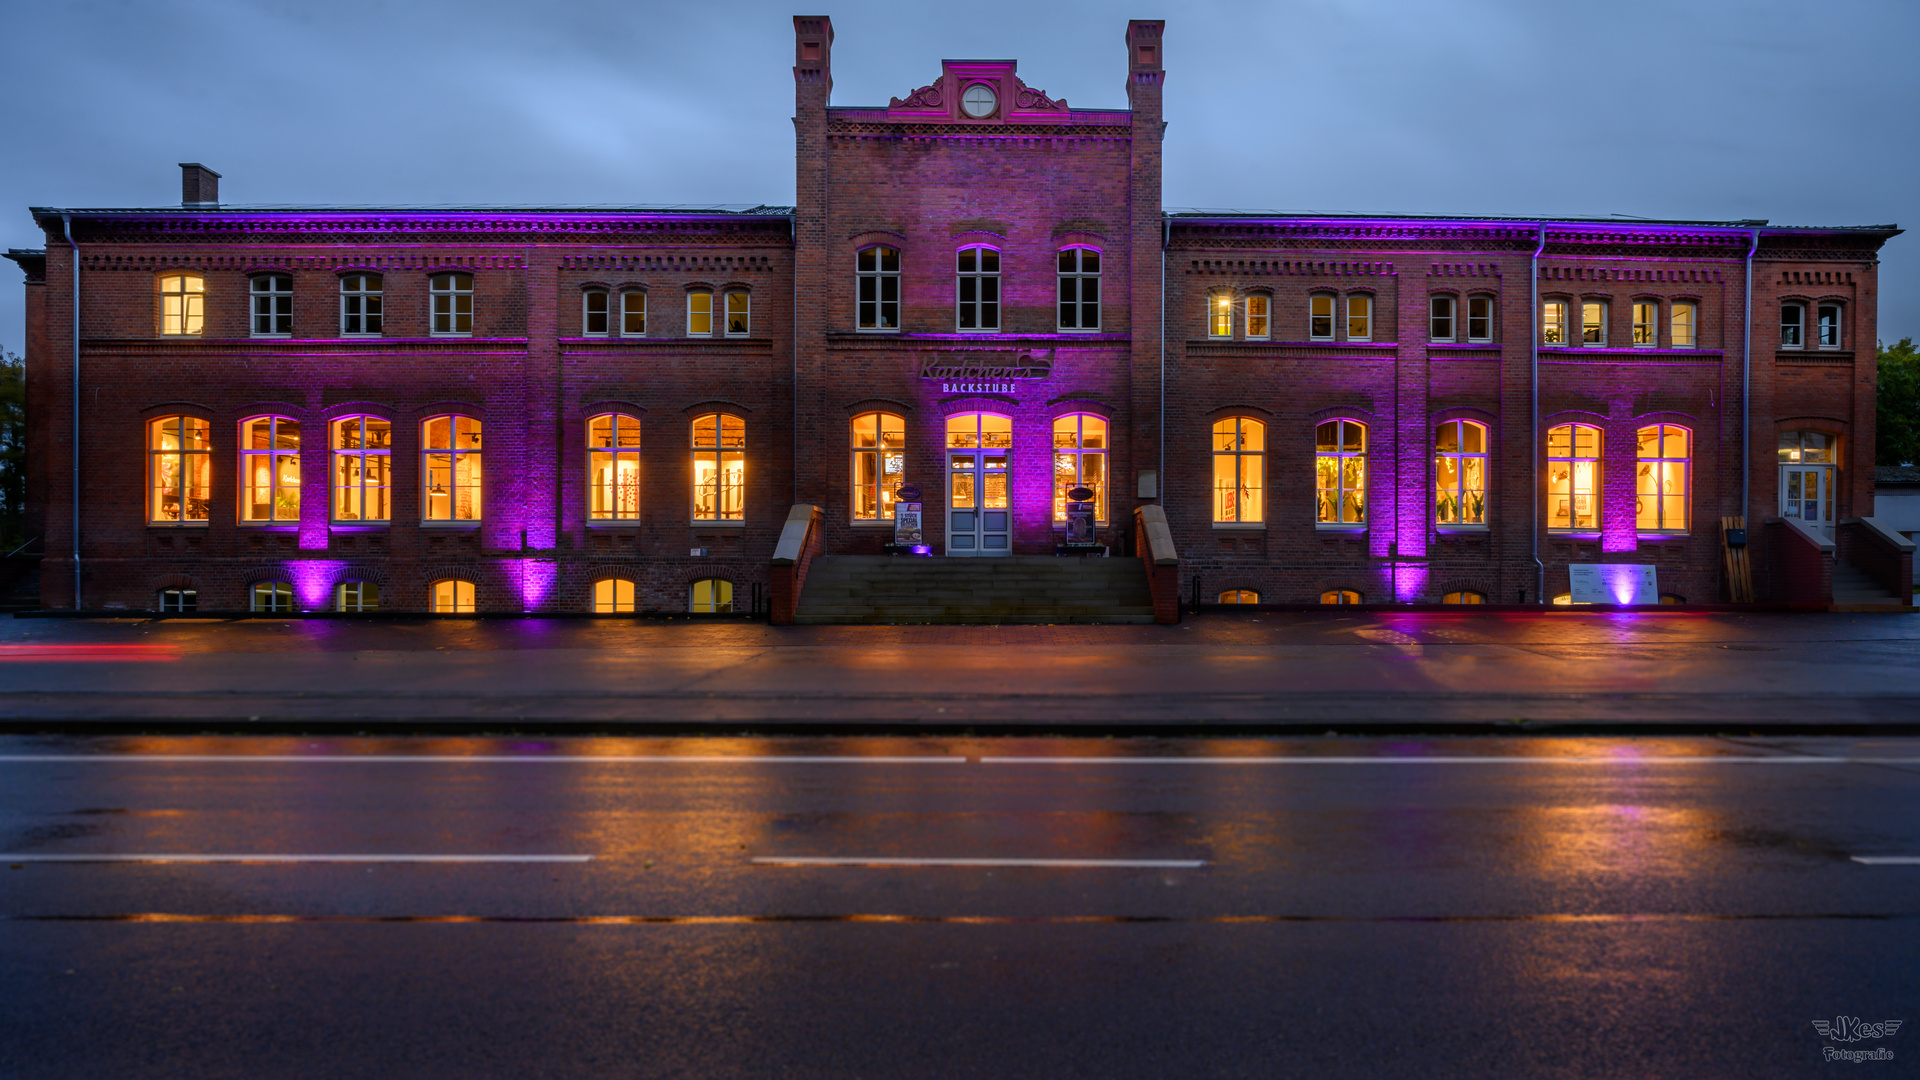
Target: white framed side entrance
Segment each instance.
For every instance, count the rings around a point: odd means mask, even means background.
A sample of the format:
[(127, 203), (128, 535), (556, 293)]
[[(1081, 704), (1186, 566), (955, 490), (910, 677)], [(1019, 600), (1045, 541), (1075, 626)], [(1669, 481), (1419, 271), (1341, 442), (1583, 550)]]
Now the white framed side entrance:
[(950, 556), (1003, 556), (1011, 554), (1011, 513), (1008, 474), (1008, 455), (1012, 442), (1012, 418), (990, 413), (966, 413), (947, 418), (947, 504), (946, 554)]
[(1780, 512), (1783, 517), (1793, 518), (1829, 537), (1833, 535), (1834, 521), (1833, 489), (1835, 456), (1834, 437), (1824, 432), (1798, 430), (1781, 433), (1778, 443)]

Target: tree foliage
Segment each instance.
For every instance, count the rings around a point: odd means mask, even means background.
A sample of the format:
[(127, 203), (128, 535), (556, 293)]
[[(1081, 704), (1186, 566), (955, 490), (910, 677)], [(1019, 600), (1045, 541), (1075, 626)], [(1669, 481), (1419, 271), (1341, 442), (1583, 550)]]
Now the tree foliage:
[(1880, 344), (1878, 355), (1876, 465), (1900, 465), (1920, 462), (1920, 356), (1912, 338), (1908, 337), (1891, 346)]

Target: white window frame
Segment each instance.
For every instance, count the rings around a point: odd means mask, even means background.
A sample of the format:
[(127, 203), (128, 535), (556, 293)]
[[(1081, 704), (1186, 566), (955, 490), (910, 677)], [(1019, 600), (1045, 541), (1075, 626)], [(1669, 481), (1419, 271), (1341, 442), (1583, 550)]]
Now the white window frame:
[(468, 614), (476, 611), (474, 582), (459, 578), (442, 578), (429, 583), (429, 612), (439, 614)]
[[(484, 478), (484, 421), (478, 417), (456, 413), (445, 413), (424, 418), (420, 423), (420, 510), (423, 523), (435, 525), (474, 525), (484, 520), (486, 489)], [(448, 445), (444, 447), (429, 446), (428, 426), (443, 420), (447, 422)], [(445, 491), (436, 493), (432, 488), (435, 479), (433, 458), (446, 458)], [(460, 446), (462, 421), (471, 422), (479, 439), (468, 448)], [(445, 516), (432, 516), (434, 494), (445, 496), (447, 510)], [(470, 493), (471, 513), (460, 514), (463, 493)], [(470, 482), (462, 483), (463, 472), (470, 478)]]
[(1632, 334), (1631, 345), (1635, 348), (1652, 349), (1660, 347), (1661, 303), (1656, 299), (1638, 298), (1630, 301), (1632, 308)]
[[(212, 457), (212, 424), (205, 419), (190, 415), (176, 414), (154, 419), (146, 423), (148, 524), (154, 526), (205, 527), (210, 526), (213, 488)], [(163, 480), (169, 474), (173, 477), (176, 505), (174, 517), (162, 516), (162, 494), (169, 489)], [(196, 499), (193, 483), (196, 477), (204, 479), (203, 494), (196, 498), (205, 505), (198, 517), (192, 515)], [(156, 445), (169, 437), (175, 443), (172, 447)], [(195, 436), (205, 440), (199, 446), (191, 445)]]
[[(1101, 250), (1089, 245), (1070, 245), (1057, 250), (1057, 276), (1058, 282), (1056, 312), (1059, 331), (1065, 333), (1097, 333), (1101, 328), (1102, 311), (1101, 296)], [(1092, 320), (1089, 326), (1086, 317), (1091, 307)], [(1090, 270), (1085, 269), (1089, 259), (1094, 267)], [(1067, 319), (1070, 311), (1074, 316), (1072, 323)]]
[(749, 337), (751, 333), (751, 292), (743, 288), (730, 288), (723, 291), (722, 296), (723, 333), (725, 337), (742, 338)]
[[(693, 484), (690, 490), (690, 517), (696, 525), (742, 525), (745, 521), (745, 469), (748, 441), (746, 435), (744, 418), (724, 412), (699, 415), (689, 424)], [(714, 479), (712, 510), (703, 513), (700, 503), (699, 465), (711, 460)], [(740, 464), (738, 485), (732, 490), (737, 507), (728, 512), (728, 488), (724, 483), (728, 459), (737, 456)], [(713, 441), (705, 444), (699, 441), (701, 421), (713, 420)], [(739, 426), (738, 442), (730, 446), (727, 441), (727, 427), (730, 420)]]
[[(1317, 292), (1309, 295), (1309, 341), (1334, 341), (1337, 321), (1338, 296), (1330, 292)], [(1326, 311), (1322, 315), (1319, 310), (1324, 301)], [(1324, 325), (1324, 331), (1320, 328)]]
[[(1488, 529), (1492, 460), (1490, 443), (1491, 431), (1488, 425), (1471, 419), (1457, 418), (1443, 421), (1436, 426), (1434, 455), (1435, 459), (1434, 518), (1436, 527), (1447, 529)], [(1482, 485), (1478, 492), (1481, 502), (1479, 521), (1468, 521), (1466, 498), (1472, 489), (1467, 487), (1468, 463), (1478, 460)], [(1442, 489), (1439, 483), (1441, 458), (1454, 461), (1455, 484)], [(1454, 429), (1454, 450), (1445, 450), (1440, 447), (1439, 432), (1447, 428)], [(1466, 432), (1471, 428), (1479, 431), (1481, 449), (1477, 451), (1467, 450)], [(1450, 497), (1455, 507), (1452, 521), (1441, 521), (1441, 500)]]
[(283, 581), (260, 581), (249, 584), (249, 611), (257, 613), (292, 613), (295, 609), (295, 600), (291, 583)]
[[(645, 337), (647, 330), (647, 292), (643, 289), (625, 289), (620, 292), (620, 337)], [(633, 329), (633, 320), (638, 317), (638, 329)]]
[(1271, 336), (1273, 303), (1271, 294), (1263, 291), (1255, 291), (1247, 294), (1244, 328), (1246, 340), (1269, 340)]
[(471, 337), (474, 312), (474, 276), (463, 271), (441, 271), (430, 275), (430, 337)]
[[(1003, 253), (998, 247), (977, 243), (957, 249), (955, 255), (955, 328), (960, 333), (1000, 333), (1003, 297), (1000, 269)], [(964, 263), (970, 252), (973, 256), (975, 269), (964, 269)], [(993, 270), (985, 270), (986, 253), (992, 253)], [(966, 298), (970, 284), (974, 295), (972, 301)], [(992, 299), (987, 298), (986, 293), (992, 293)]]
[[(610, 337), (613, 315), (611, 292), (604, 288), (594, 287), (581, 290), (581, 333), (583, 337)], [(599, 323), (599, 329), (593, 329), (596, 315)], [(597, 299), (599, 311), (594, 310)]]
[[(1269, 425), (1251, 416), (1234, 415), (1221, 418), (1210, 425), (1211, 467), (1210, 516), (1214, 525), (1264, 525), (1270, 486), (1267, 464), (1267, 444), (1270, 438)], [(1221, 459), (1230, 459), (1233, 467), (1232, 489), (1233, 511), (1230, 516), (1225, 509), (1227, 488), (1222, 482)], [(1256, 503), (1255, 513), (1247, 513), (1248, 502)], [(1258, 441), (1258, 448), (1250, 448), (1249, 443)]]
[(1214, 340), (1230, 340), (1233, 336), (1234, 297), (1231, 290), (1221, 289), (1210, 293), (1208, 297), (1207, 326), (1208, 338)]
[[(1602, 529), (1606, 520), (1604, 468), (1605, 458), (1605, 431), (1597, 425), (1575, 421), (1548, 425), (1545, 459), (1549, 475), (1541, 479), (1548, 485), (1544, 509), (1549, 533), (1595, 533)], [(1551, 490), (1553, 465), (1565, 462), (1568, 474), (1568, 489), (1566, 496), (1570, 502), (1567, 526), (1552, 525), (1555, 518), (1553, 499), (1558, 494)], [(1591, 490), (1589, 497), (1593, 499), (1593, 524), (1578, 524), (1577, 501), (1581, 494), (1577, 489), (1578, 466), (1583, 463), (1591, 465)], [(1554, 455), (1552, 448), (1553, 432), (1561, 428), (1568, 428), (1567, 449), (1565, 455)], [(1582, 456), (1579, 450), (1580, 434), (1583, 429), (1594, 432), (1593, 456)]]
[[(1815, 339), (1818, 349), (1840, 349), (1844, 340), (1844, 315), (1843, 304), (1829, 301), (1815, 304)], [(1834, 314), (1830, 322), (1825, 316), (1829, 310)]]
[[(1368, 423), (1344, 417), (1335, 417), (1315, 424), (1316, 446), (1315, 455), (1316, 527), (1322, 529), (1363, 529), (1367, 527), (1371, 508), (1371, 478), (1368, 460), (1370, 432)], [(1332, 450), (1319, 449), (1319, 430), (1331, 425), (1335, 429)], [(1358, 428), (1360, 435), (1359, 450), (1347, 450), (1345, 435), (1350, 428)], [(1326, 516), (1320, 493), (1331, 490), (1334, 494), (1331, 520)], [(1350, 484), (1348, 463), (1359, 461), (1358, 485)], [(1320, 480), (1330, 461), (1334, 483), (1331, 488), (1322, 486)], [(1354, 519), (1347, 521), (1346, 510), (1356, 494), (1358, 505)]]
[(334, 590), (335, 609), (342, 612), (359, 613), (380, 610), (379, 583), (360, 579), (338, 583)]
[[(1697, 302), (1689, 300), (1669, 301), (1666, 324), (1668, 328), (1668, 347), (1675, 349), (1693, 349), (1698, 347), (1699, 335), (1699, 316), (1700, 306)], [(1686, 332), (1684, 338), (1677, 332), (1682, 323), (1681, 318), (1684, 312)]]
[[(1495, 338), (1497, 308), (1496, 299), (1488, 295), (1470, 295), (1467, 299), (1467, 342), (1478, 343), (1492, 342)], [(1485, 332), (1481, 334), (1474, 333), (1474, 324), (1477, 319), (1485, 322)], [(1474, 308), (1484, 304), (1485, 315), (1475, 315)]]
[[(248, 417), (240, 422), (240, 476), (238, 506), (241, 524), (251, 526), (297, 523), (300, 519), (301, 462), (299, 442), (303, 433), (301, 422), (293, 418), (275, 414)], [(263, 465), (268, 470), (268, 517), (252, 518), (245, 516), (250, 512), (255, 485), (251, 481), (252, 469)], [(287, 486), (282, 469), (289, 457), (293, 468), (291, 491), (294, 509), (290, 517), (279, 514), (280, 497)], [(249, 439), (251, 426), (262, 423), (267, 425), (267, 448), (252, 448)], [(283, 434), (282, 425), (292, 425), (294, 444), (290, 449), (277, 446)]]
[[(714, 290), (707, 288), (689, 288), (687, 292), (686, 310), (687, 314), (686, 331), (687, 337), (713, 337), (715, 317), (714, 306)], [(704, 320), (705, 329), (698, 329), (699, 320)], [(703, 301), (703, 305), (697, 305), (696, 300)]]
[[(391, 523), (393, 483), (392, 445), (392, 422), (385, 417), (369, 414), (355, 414), (331, 419), (327, 422), (329, 519), (332, 523), (353, 525), (374, 524), (386, 525)], [(356, 492), (362, 516), (355, 518), (337, 518), (342, 490)], [(367, 446), (367, 426), (370, 421), (387, 424), (387, 446), (373, 450)], [(382, 492), (387, 514), (376, 518), (365, 516), (368, 491)], [(384, 483), (368, 484), (368, 458), (383, 458), (381, 473)], [(346, 424), (352, 424), (358, 446), (345, 448), (339, 447), (340, 433)], [(351, 470), (357, 478), (352, 484), (341, 484), (347, 460), (358, 462)]]
[[(1691, 510), (1692, 452), (1695, 447), (1695, 431), (1682, 425), (1660, 422), (1639, 427), (1636, 431), (1635, 523), (1637, 532), (1677, 534), (1689, 532), (1692, 518)], [(1678, 465), (1682, 490), (1679, 494), (1682, 520), (1677, 526), (1667, 521), (1666, 506), (1668, 496), (1657, 491), (1650, 493), (1641, 491), (1644, 470), (1651, 465), (1661, 474), (1670, 474), (1672, 466)], [(1654, 524), (1651, 528), (1640, 526), (1639, 500), (1654, 498)], [(1649, 430), (1654, 431), (1655, 451), (1651, 458), (1640, 452), (1641, 437)], [(1680, 432), (1687, 452), (1676, 457), (1669, 454), (1669, 442), (1674, 432)]]
[(160, 332), (162, 336), (200, 336), (204, 333), (205, 315), (205, 278), (198, 273), (176, 272), (159, 275), (156, 282), (161, 301)]
[[(1609, 302), (1603, 299), (1583, 299), (1579, 301), (1581, 316), (1582, 339), (1580, 343), (1582, 347), (1605, 348), (1608, 342)], [(1588, 325), (1587, 317), (1589, 308), (1598, 308), (1597, 337), (1592, 340), (1588, 339)]]
[[(1357, 294), (1348, 294), (1345, 300), (1346, 312), (1344, 322), (1345, 340), (1353, 342), (1369, 342), (1373, 340), (1371, 331), (1373, 324), (1373, 296), (1369, 294)], [(1357, 325), (1360, 329), (1359, 334), (1354, 332)], [(1356, 304), (1360, 313), (1356, 314)]]
[[(1780, 322), (1781, 328), (1780, 349), (1804, 349), (1806, 340), (1806, 305), (1800, 301), (1782, 302)], [(1793, 317), (1789, 319), (1788, 312), (1793, 312)]]
[(1570, 301), (1563, 299), (1543, 299), (1541, 303), (1540, 321), (1541, 333), (1541, 344), (1549, 346), (1564, 347), (1569, 344), (1569, 318), (1571, 307)]
[[(1054, 445), (1053, 524), (1064, 527), (1067, 523), (1064, 492), (1075, 486), (1086, 486), (1095, 491), (1096, 525), (1109, 525), (1109, 499), (1111, 480), (1109, 450), (1111, 446), (1111, 422), (1105, 417), (1091, 413), (1069, 413), (1053, 419), (1049, 424)], [(1097, 427), (1101, 435), (1101, 447), (1086, 447), (1086, 434), (1090, 424)], [(1087, 483), (1086, 459), (1097, 459), (1098, 487)], [(1062, 426), (1071, 421), (1072, 445), (1061, 445)]]
[[(641, 498), (643, 491), (642, 427), (639, 418), (628, 413), (608, 412), (589, 417), (586, 425), (588, 476), (588, 522), (598, 524), (633, 524), (641, 521)], [(632, 487), (629, 498), (622, 500), (622, 464), (631, 464)], [(596, 444), (595, 425), (602, 420), (607, 421), (608, 444)], [(597, 473), (602, 466), (610, 470), (610, 483), (602, 483)], [(623, 500), (629, 502), (630, 513), (621, 513)], [(630, 431), (633, 440), (624, 441)]]
[(1451, 343), (1456, 341), (1458, 336), (1458, 301), (1455, 296), (1448, 294), (1431, 295), (1429, 302), (1429, 340), (1438, 343)]
[(249, 283), (250, 336), (256, 338), (289, 338), (293, 336), (293, 308), (292, 275), (284, 273), (259, 273), (251, 276)]
[[(895, 489), (906, 477), (906, 421), (902, 415), (885, 411), (861, 413), (849, 419), (850, 457), (849, 461), (850, 505), (851, 520), (856, 523), (887, 523), (893, 520), (892, 507)], [(861, 443), (860, 423), (869, 419), (874, 423), (873, 443)], [(862, 480), (862, 463), (870, 464), (871, 484)], [(873, 514), (863, 514), (862, 509), (867, 503), (870, 494)], [(887, 441), (890, 435), (898, 438), (893, 444)], [(890, 456), (896, 468), (887, 468)]]
[(637, 590), (635, 582), (630, 578), (609, 577), (596, 580), (593, 584), (594, 596), (591, 609), (596, 613), (605, 614), (633, 613), (637, 606)]
[[(900, 333), (901, 286), (901, 250), (894, 245), (874, 244), (855, 251), (855, 326), (857, 331), (868, 333)], [(872, 319), (867, 318), (869, 305), (872, 309)], [(890, 254), (892, 269), (887, 269)]]
[[(340, 334), (344, 337), (380, 337), (383, 331), (383, 312), (384, 280), (382, 274), (362, 271), (355, 271), (341, 275), (339, 279), (340, 305)], [(351, 329), (352, 319), (359, 319), (360, 329)], [(349, 282), (355, 282), (357, 287), (349, 288)], [(350, 310), (357, 303), (359, 311)]]

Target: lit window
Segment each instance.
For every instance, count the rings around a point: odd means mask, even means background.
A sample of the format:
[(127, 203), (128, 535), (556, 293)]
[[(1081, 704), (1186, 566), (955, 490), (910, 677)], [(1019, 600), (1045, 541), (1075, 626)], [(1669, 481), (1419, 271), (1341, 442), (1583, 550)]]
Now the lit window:
[(1221, 604), (1260, 604), (1260, 597), (1256, 591), (1241, 589), (1225, 590), (1218, 594), (1217, 602)]
[(1790, 303), (1781, 305), (1781, 344), (1783, 348), (1802, 348), (1804, 343), (1804, 330), (1805, 310), (1803, 305)]
[(1633, 321), (1632, 332), (1632, 344), (1636, 347), (1652, 348), (1658, 345), (1659, 306), (1657, 302), (1649, 301), (1637, 301), (1632, 304)]
[(1371, 320), (1372, 298), (1368, 296), (1348, 296), (1347, 301), (1347, 339), (1351, 341), (1368, 341), (1371, 336)]
[(1777, 455), (1779, 464), (1831, 464), (1834, 460), (1833, 436), (1819, 431), (1802, 430), (1783, 432), (1779, 437)]
[(1639, 429), (1637, 433), (1639, 463), (1636, 484), (1636, 528), (1640, 531), (1686, 531), (1688, 527), (1690, 432), (1681, 426), (1658, 424)]
[(336, 609), (342, 612), (370, 612), (379, 609), (379, 589), (377, 583), (365, 581), (351, 581), (342, 583), (336, 587)]
[(1487, 432), (1485, 426), (1472, 421), (1457, 420), (1444, 422), (1437, 429), (1435, 451), (1436, 523), (1442, 525), (1485, 525), (1488, 466)]
[(1677, 594), (1663, 593), (1660, 594), (1659, 603), (1663, 605), (1678, 605), (1687, 603), (1685, 597)]
[(346, 336), (377, 335), (382, 334), (383, 278), (380, 274), (354, 273), (342, 276), (340, 280), (341, 306), (341, 333)]
[(335, 420), (332, 425), (333, 486), (332, 519), (338, 522), (387, 522), (391, 515), (390, 489), (392, 433), (390, 421), (370, 416), (351, 416)]
[(1598, 428), (1580, 424), (1554, 426), (1548, 431), (1547, 448), (1548, 488), (1547, 524), (1549, 529), (1590, 531), (1599, 529), (1598, 495), (1600, 480), (1601, 433)]
[(610, 578), (594, 582), (594, 603), (593, 610), (597, 613), (632, 613), (635, 609), (635, 586), (633, 580)]
[(1270, 319), (1271, 297), (1264, 293), (1252, 293), (1246, 299), (1246, 335), (1248, 339), (1263, 340), (1270, 337)]
[(1473, 342), (1488, 342), (1493, 339), (1494, 317), (1494, 298), (1485, 296), (1475, 296), (1468, 299), (1468, 341)]
[(1264, 521), (1264, 423), (1244, 417), (1230, 417), (1213, 424), (1213, 521), (1220, 523), (1258, 523)]
[(1781, 432), (1778, 438), (1778, 461), (1780, 465), (1779, 491), (1782, 516), (1830, 529), (1834, 521), (1833, 489), (1835, 480), (1833, 466), (1837, 457), (1835, 436), (1822, 432), (1807, 430)]
[(637, 290), (630, 290), (621, 294), (621, 336), (633, 337), (644, 336), (647, 328), (646, 323), (647, 309), (645, 292)]
[(165, 335), (200, 335), (204, 325), (204, 279), (196, 274), (165, 275), (160, 280), (162, 306), (161, 333)]
[(430, 587), (430, 610), (434, 613), (472, 613), (475, 609), (475, 596), (473, 584), (464, 580), (450, 579), (434, 582)]
[(695, 289), (688, 292), (687, 332), (689, 336), (713, 336), (713, 293), (708, 289)]
[(290, 336), (292, 332), (292, 281), (289, 275), (270, 274), (256, 276), (251, 279), (250, 288), (252, 316), (251, 331), (253, 336)]
[(1549, 345), (1567, 345), (1567, 326), (1568, 306), (1565, 301), (1551, 300), (1543, 302), (1541, 323), (1542, 329), (1542, 343)]
[(437, 336), (466, 336), (472, 334), (473, 306), (473, 276), (465, 273), (443, 273), (434, 275), (430, 279), (431, 310), (432, 314), (431, 333)]
[(728, 414), (709, 414), (697, 418), (692, 422), (693, 493), (693, 520), (698, 521), (744, 521), (744, 420)]
[(590, 418), (588, 426), (590, 520), (638, 520), (640, 516), (640, 424), (637, 418), (621, 414), (604, 414)]
[(157, 524), (181, 524), (204, 523), (209, 521), (211, 466), (209, 422), (195, 417), (170, 416), (149, 423), (149, 482), (151, 494), (150, 521)]
[(1455, 299), (1447, 296), (1435, 296), (1430, 299), (1430, 340), (1437, 342), (1452, 342), (1455, 336)]
[(1310, 297), (1310, 318), (1309, 337), (1313, 340), (1332, 340), (1334, 336), (1334, 319), (1335, 297), (1327, 294), (1317, 294)]
[(1108, 522), (1108, 485), (1107, 480), (1108, 422), (1096, 415), (1074, 414), (1057, 418), (1053, 424), (1054, 464), (1053, 479), (1053, 520), (1061, 524), (1067, 521), (1067, 493), (1077, 486), (1092, 490), (1096, 523)]
[(864, 414), (853, 418), (851, 425), (851, 472), (853, 521), (887, 521), (893, 519), (896, 490), (905, 477), (905, 422), (900, 416), (881, 412)]
[(1556, 594), (1552, 600), (1553, 605), (1568, 606), (1573, 604), (1571, 592)]
[(875, 246), (856, 252), (857, 325), (860, 330), (899, 330), (900, 276), (900, 249), (888, 246)]
[(1364, 603), (1364, 598), (1360, 592), (1353, 590), (1329, 590), (1321, 593), (1319, 602), (1324, 605), (1354, 605)]
[(1836, 304), (1820, 304), (1817, 309), (1818, 346), (1822, 348), (1839, 348), (1841, 344), (1841, 307)]
[(1693, 348), (1696, 344), (1696, 305), (1689, 302), (1676, 302), (1670, 305), (1670, 348)]
[(300, 463), (300, 423), (286, 417), (262, 417), (243, 422), (241, 443), (242, 507), (241, 520), (248, 522), (299, 521)]
[(1317, 523), (1325, 525), (1365, 524), (1366, 517), (1366, 425), (1349, 420), (1333, 420), (1316, 426), (1316, 463)]
[(159, 609), (162, 613), (191, 613), (197, 611), (197, 590), (188, 588), (171, 588), (158, 591)]
[(1233, 296), (1227, 292), (1216, 292), (1209, 297), (1208, 324), (1208, 336), (1214, 338), (1228, 338), (1232, 337), (1233, 311)]
[(1607, 343), (1606, 332), (1606, 322), (1607, 304), (1601, 301), (1584, 301), (1581, 306), (1582, 318), (1582, 344), (1588, 346), (1603, 346)]
[(989, 247), (966, 247), (957, 252), (957, 329), (983, 331), (998, 330), (1000, 323), (999, 305), (1000, 293), (1000, 251)]
[(690, 590), (690, 610), (695, 613), (727, 613), (733, 610), (732, 583), (722, 579), (702, 579), (692, 583)]
[(252, 585), (249, 591), (249, 610), (253, 612), (274, 613), (288, 613), (294, 610), (293, 592), (291, 584), (286, 582), (259, 582)]
[(1484, 594), (1476, 591), (1466, 590), (1445, 593), (1442, 599), (1442, 604), (1486, 604), (1486, 599)]
[(584, 336), (608, 336), (610, 329), (610, 298), (607, 291), (599, 289), (589, 289), (582, 293), (583, 309), (583, 319), (582, 332)]
[(1100, 329), (1100, 251), (1083, 248), (1065, 248), (1058, 253), (1058, 272), (1059, 327), (1063, 330), (1093, 331)]
[(725, 337), (744, 337), (750, 334), (750, 295), (747, 291), (735, 289), (724, 292), (725, 312)]
[(424, 491), (423, 521), (479, 521), (482, 516), (482, 422), (476, 418), (456, 415), (430, 417), (422, 425), (422, 476)]

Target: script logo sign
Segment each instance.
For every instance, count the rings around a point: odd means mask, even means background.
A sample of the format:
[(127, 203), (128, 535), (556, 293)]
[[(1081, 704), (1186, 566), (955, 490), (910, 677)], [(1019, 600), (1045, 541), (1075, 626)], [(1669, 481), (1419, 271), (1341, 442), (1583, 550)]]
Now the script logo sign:
[(1903, 1020), (1891, 1020), (1874, 1023), (1864, 1022), (1858, 1017), (1837, 1016), (1832, 1020), (1819, 1019), (1810, 1022), (1822, 1037), (1837, 1042), (1853, 1042), (1882, 1039), (1894, 1035), (1903, 1024)]

